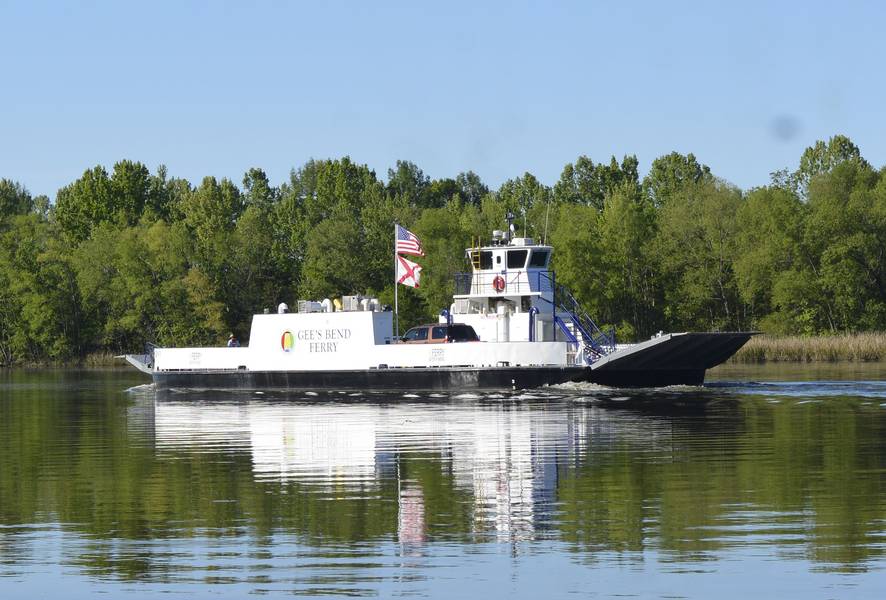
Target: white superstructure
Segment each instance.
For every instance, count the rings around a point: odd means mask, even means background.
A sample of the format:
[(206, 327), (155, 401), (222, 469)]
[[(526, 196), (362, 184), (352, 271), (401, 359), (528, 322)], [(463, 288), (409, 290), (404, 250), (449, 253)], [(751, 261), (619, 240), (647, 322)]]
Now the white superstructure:
[[(553, 250), (551, 246), (534, 244), (531, 238), (516, 238), (509, 240), (498, 230), (493, 237), (494, 245), (468, 249), (467, 257), (472, 266), (472, 273), (461, 274), (456, 281), (457, 291), (450, 309), (453, 321), (471, 325), (482, 340), (501, 342), (558, 341), (556, 337), (554, 293), (555, 284), (554, 275), (548, 268)], [(559, 341), (563, 341), (562, 331)]]

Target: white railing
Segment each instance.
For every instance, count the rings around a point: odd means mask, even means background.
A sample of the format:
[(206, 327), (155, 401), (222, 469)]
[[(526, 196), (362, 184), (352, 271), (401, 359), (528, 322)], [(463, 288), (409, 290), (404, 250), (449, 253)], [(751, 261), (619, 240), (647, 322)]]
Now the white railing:
[(456, 281), (456, 295), (480, 295), (484, 296), (507, 295), (521, 295), (536, 292), (552, 292), (554, 288), (554, 274), (549, 271), (535, 271), (516, 270), (500, 272), (487, 272), (457, 273), (455, 277)]

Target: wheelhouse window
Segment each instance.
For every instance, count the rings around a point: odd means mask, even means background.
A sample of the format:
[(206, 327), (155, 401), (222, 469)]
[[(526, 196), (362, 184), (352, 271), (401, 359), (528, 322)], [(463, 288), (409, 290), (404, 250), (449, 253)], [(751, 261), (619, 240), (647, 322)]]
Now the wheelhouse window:
[(525, 268), (528, 250), (510, 250), (507, 254), (507, 268), (512, 269)]
[(480, 251), (480, 269), (487, 270), (492, 268), (492, 251)]
[(545, 268), (547, 265), (550, 253), (549, 250), (533, 250), (532, 253), (528, 267)]

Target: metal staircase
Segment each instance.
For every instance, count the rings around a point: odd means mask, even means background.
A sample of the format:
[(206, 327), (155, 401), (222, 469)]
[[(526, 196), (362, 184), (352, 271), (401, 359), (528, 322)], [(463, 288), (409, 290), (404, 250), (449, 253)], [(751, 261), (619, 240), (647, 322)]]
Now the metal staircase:
[(600, 329), (574, 296), (569, 288), (562, 284), (556, 283), (553, 272), (549, 274), (539, 274), (549, 279), (552, 287), (555, 311), (554, 322), (571, 343), (583, 343), (585, 347), (585, 360), (589, 364), (615, 351), (617, 347), (615, 332), (612, 328), (605, 332)]

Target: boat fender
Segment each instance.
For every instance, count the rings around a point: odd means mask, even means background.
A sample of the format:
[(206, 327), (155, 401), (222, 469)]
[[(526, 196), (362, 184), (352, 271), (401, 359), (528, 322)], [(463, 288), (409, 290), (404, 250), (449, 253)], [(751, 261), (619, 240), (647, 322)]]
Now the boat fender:
[(505, 287), (505, 280), (500, 274), (493, 279), (493, 286), (496, 292), (500, 293), (504, 291)]

